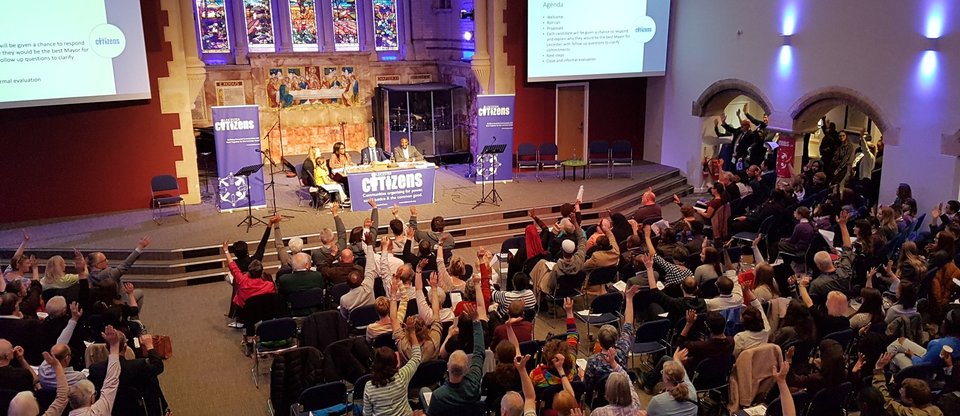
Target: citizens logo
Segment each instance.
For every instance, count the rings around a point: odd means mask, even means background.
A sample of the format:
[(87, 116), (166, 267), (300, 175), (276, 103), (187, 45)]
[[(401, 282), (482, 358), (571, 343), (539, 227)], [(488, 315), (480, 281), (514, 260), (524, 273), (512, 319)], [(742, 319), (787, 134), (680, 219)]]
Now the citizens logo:
[(642, 16), (634, 22), (631, 38), (636, 42), (642, 44), (646, 43), (652, 40), (656, 33), (656, 23), (650, 16)]
[(485, 105), (480, 107), (478, 113), (480, 117), (495, 116), (509, 116), (511, 111), (509, 107), (504, 107), (497, 105)]
[(94, 53), (103, 58), (111, 59), (121, 55), (125, 49), (126, 41), (124, 34), (118, 27), (110, 24), (102, 24), (93, 28), (89, 36), (88, 43)]
[(230, 131), (247, 130), (251, 130), (255, 128), (255, 122), (252, 120), (243, 120), (239, 118), (230, 118), (217, 121), (214, 125), (215, 131)]

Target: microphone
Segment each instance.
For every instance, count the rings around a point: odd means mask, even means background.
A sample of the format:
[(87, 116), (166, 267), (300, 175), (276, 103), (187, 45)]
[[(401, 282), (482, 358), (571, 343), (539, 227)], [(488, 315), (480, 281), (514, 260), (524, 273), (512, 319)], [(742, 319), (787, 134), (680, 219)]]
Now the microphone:
[(492, 140), (491, 144), (496, 143), (497, 139), (496, 136), (492, 136)]
[(266, 154), (268, 155), (270, 154), (270, 150), (269, 149), (265, 150), (255, 149), (255, 152), (260, 153)]

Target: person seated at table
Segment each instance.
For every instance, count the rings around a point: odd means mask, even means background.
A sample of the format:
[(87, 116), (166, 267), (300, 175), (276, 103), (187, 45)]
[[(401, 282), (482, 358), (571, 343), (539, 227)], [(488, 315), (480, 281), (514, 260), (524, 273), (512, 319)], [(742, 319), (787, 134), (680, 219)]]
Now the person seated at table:
[(388, 159), (383, 150), (377, 147), (377, 141), (375, 137), (372, 136), (367, 139), (368, 146), (361, 151), (361, 164), (367, 165), (371, 165), (386, 161)]
[(425, 160), (423, 156), (416, 147), (409, 145), (409, 141), (406, 137), (400, 138), (400, 146), (395, 148), (393, 152), (393, 160), (396, 162), (416, 162)]
[(331, 177), (344, 188), (348, 195), (350, 191), (346, 172), (337, 172), (337, 170), (344, 169), (351, 166), (354, 166), (355, 164), (350, 156), (346, 154), (346, 148), (343, 142), (336, 142), (333, 146), (333, 153), (328, 161), (328, 165), (331, 172)]
[(310, 155), (314, 160), (314, 181), (317, 187), (322, 188), (331, 194), (336, 193), (336, 196), (332, 196), (338, 202), (346, 202), (349, 198), (344, 188), (331, 177), (329, 169), (326, 162), (322, 157), (318, 148), (313, 148), (313, 154)]

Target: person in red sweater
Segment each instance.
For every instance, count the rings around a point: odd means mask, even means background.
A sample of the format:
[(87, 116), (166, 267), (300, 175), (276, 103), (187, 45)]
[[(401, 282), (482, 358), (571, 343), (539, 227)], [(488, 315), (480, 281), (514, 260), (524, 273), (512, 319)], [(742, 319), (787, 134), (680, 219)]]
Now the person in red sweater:
[[(478, 257), (478, 262), (476, 266), (480, 273), (479, 283), (484, 300), (484, 305), (490, 305), (491, 301), (491, 280), (492, 270), (490, 266), (490, 261), (493, 255), (484, 248), (480, 248), (477, 253)], [(454, 316), (459, 316), (467, 305), (477, 306), (475, 288), (478, 283), (476, 278), (471, 278), (467, 283), (464, 293), (464, 300), (457, 304), (454, 310)], [(442, 245), (446, 238), (442, 237), (440, 243)]]
[[(232, 258), (229, 252), (229, 244), (224, 242), (222, 248), (222, 252), (230, 273), (227, 277), (228, 282), (232, 283), (237, 288), (232, 301), (242, 310), (245, 305), (246, 301), (255, 296), (275, 292), (275, 285), (270, 275), (264, 272), (262, 264), (260, 260), (252, 260), (249, 265), (246, 273), (242, 272), (240, 268)], [(248, 345), (253, 335), (253, 325), (246, 325), (247, 329), (245, 337), (245, 341)]]
[(496, 327), (493, 334), (491, 346), (495, 348), (502, 341), (507, 340), (507, 327), (511, 326), (515, 332), (518, 342), (525, 342), (533, 339), (533, 323), (523, 319), (524, 313), (524, 303), (520, 300), (514, 300), (509, 306), (509, 319), (503, 324)]

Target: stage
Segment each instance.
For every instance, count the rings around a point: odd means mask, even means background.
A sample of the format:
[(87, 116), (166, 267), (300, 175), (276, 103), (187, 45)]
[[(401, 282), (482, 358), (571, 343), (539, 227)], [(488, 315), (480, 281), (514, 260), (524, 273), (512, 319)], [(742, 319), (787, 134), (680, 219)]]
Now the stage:
[[(227, 213), (218, 212), (211, 199), (205, 199), (204, 204), (187, 206), (188, 223), (178, 216), (165, 217), (161, 226), (153, 222), (150, 209), (78, 217), (0, 225), (0, 256), (5, 264), (21, 241), (21, 228), (31, 236), (27, 252), (43, 260), (57, 254), (64, 256), (70, 266), (73, 247), (84, 251), (104, 251), (113, 264), (118, 264), (136, 245), (140, 236), (149, 235), (153, 242), (124, 279), (146, 287), (165, 287), (219, 281), (224, 273), (218, 247), (222, 242), (242, 239), (249, 242), (253, 251), (265, 227), (259, 224), (248, 231), (246, 226), (236, 226), (246, 215), (246, 209)], [(520, 171), (515, 182), (497, 183), (497, 190), (503, 199), (499, 206), (485, 204), (474, 208), (481, 197), (481, 187), (465, 176), (467, 165), (449, 165), (441, 167), (436, 171), (435, 204), (417, 206), (421, 227), (428, 227), (431, 217), (442, 215), (457, 242), (457, 249), (483, 246), (497, 248), (504, 239), (523, 233), (528, 208), (537, 208), (545, 220), (552, 221), (558, 214), (552, 214), (563, 202), (574, 202), (580, 185), (584, 185), (583, 210), (584, 224), (595, 223), (601, 211), (631, 213), (638, 205), (641, 193), (652, 186), (662, 204), (669, 201), (673, 193), (686, 194), (692, 190), (677, 169), (647, 162), (636, 162), (632, 168), (617, 167), (614, 179), (607, 179), (605, 168), (594, 169), (592, 178), (571, 180), (568, 172), (567, 180), (561, 181), (552, 169), (541, 173), (542, 182), (538, 182), (532, 170)], [(298, 236), (305, 238), (305, 250), (319, 245), (318, 233), (325, 227), (334, 228), (330, 209), (313, 210), (305, 200), (298, 206), (298, 179), (276, 174), (277, 205), (281, 208), (281, 214), (294, 216), (281, 222), (283, 238)], [(348, 229), (361, 224), (367, 213), (345, 211), (341, 215)], [(380, 207), (380, 228), (384, 233), (391, 217), (390, 207)], [(278, 263), (271, 242), (264, 260), (268, 269), (277, 267)], [(269, 216), (273, 211), (269, 207), (253, 210), (257, 217)], [(406, 224), (410, 209), (403, 207), (399, 216)], [(352, 204), (367, 204), (356, 199)], [(267, 189), (268, 204), (272, 192)]]

